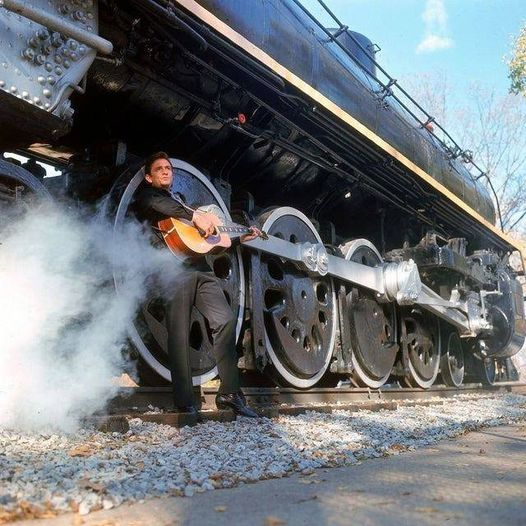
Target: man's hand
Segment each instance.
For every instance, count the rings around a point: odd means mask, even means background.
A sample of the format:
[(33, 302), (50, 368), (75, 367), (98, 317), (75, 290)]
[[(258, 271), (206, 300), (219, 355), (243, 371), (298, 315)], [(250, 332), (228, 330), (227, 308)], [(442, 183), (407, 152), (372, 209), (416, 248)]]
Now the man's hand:
[(240, 241), (241, 243), (253, 240), (257, 237), (261, 236), (261, 232), (257, 227), (251, 226), (250, 229), (250, 233), (245, 234), (241, 236), (240, 237)]
[(205, 238), (209, 236), (214, 234), (216, 229), (215, 226), (216, 218), (213, 214), (197, 211), (193, 213), (192, 221), (195, 226), (199, 229), (203, 231), (203, 235)]

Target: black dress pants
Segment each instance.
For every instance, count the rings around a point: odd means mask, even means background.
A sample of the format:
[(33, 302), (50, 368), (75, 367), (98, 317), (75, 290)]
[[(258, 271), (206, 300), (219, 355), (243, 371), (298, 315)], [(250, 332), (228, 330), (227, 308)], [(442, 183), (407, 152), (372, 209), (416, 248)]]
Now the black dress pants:
[(219, 392), (224, 394), (237, 392), (239, 388), (239, 374), (237, 366), (237, 354), (235, 348), (235, 333), (236, 319), (215, 276), (210, 272), (186, 270), (176, 277), (173, 296), (166, 304), (166, 319), (168, 334), (168, 350), (172, 379), (174, 406), (183, 406), (194, 405), (192, 379), (190, 363), (189, 341), (190, 323), (192, 308), (194, 305), (207, 320), (212, 333), (214, 354), (221, 383)]

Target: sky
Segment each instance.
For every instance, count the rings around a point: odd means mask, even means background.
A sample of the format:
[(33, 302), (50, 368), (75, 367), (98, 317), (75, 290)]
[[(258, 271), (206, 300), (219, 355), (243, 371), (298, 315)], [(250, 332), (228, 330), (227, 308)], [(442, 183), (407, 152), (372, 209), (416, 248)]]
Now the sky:
[[(362, 33), (382, 48), (376, 58), (391, 76), (402, 81), (419, 73), (436, 71), (444, 74), (455, 88), (459, 97), (467, 90), (469, 83), (476, 82), (494, 90), (497, 95), (506, 95), (508, 88), (506, 57), (511, 54), (513, 38), (517, 36), (521, 27), (526, 23), (526, 0), (324, 0), (338, 18), (352, 30)], [(328, 19), (317, 0), (301, 0), (327, 27)]]

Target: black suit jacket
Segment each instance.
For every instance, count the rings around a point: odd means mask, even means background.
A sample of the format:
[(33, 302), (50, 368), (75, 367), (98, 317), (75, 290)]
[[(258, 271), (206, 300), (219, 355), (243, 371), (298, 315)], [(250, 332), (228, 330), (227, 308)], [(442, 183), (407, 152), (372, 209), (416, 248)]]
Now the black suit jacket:
[[(135, 194), (134, 208), (134, 212), (139, 221), (145, 222), (150, 226), (152, 233), (152, 244), (158, 247), (166, 247), (164, 240), (161, 233), (157, 228), (157, 223), (162, 220), (170, 217), (191, 220), (193, 213), (181, 203), (172, 197), (171, 193), (167, 190), (156, 188), (145, 182), (143, 182)], [(190, 258), (184, 261), (184, 266), (197, 270), (204, 271), (211, 271), (210, 267), (204, 257), (193, 259)]]

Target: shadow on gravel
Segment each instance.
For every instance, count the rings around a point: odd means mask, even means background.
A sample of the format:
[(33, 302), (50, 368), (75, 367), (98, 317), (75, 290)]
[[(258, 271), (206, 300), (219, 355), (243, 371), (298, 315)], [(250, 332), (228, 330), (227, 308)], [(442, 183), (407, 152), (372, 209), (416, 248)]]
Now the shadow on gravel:
[[(298, 472), (295, 495), (296, 502), (317, 495), (308, 506), (318, 510), (319, 524), (334, 524), (325, 518), (326, 504), (315, 491), (321, 475), (315, 468), (355, 465), (351, 472), (358, 478), (344, 482), (345, 490), (332, 489), (324, 498), (352, 489), (354, 502), (379, 506), (371, 515), (384, 517), (382, 506), (392, 506), (385, 498), (407, 500), (415, 490), (403, 490), (405, 483), (427, 493), (426, 502), (434, 499), (436, 491), (453, 503), (480, 502), (472, 468), (468, 468), (470, 451), (456, 454), (453, 462), (443, 455), (430, 454), (424, 465), (397, 457), (390, 463), (377, 461), (378, 471), (364, 475), (365, 464), (357, 465), (364, 459), (398, 455), (405, 451), (431, 445), (442, 439), (460, 435), (485, 423), (497, 425), (508, 415), (518, 416), (519, 410), (512, 412), (513, 399), (505, 397), (454, 411), (449, 403), (426, 407), (405, 407), (395, 411), (349, 413), (337, 410), (332, 413), (308, 413), (294, 417), (283, 416), (274, 421), (241, 419), (230, 423), (207, 422), (192, 428), (177, 429), (132, 421), (130, 434), (117, 436), (88, 433), (77, 436), (34, 436), (0, 433), (0, 511), (24, 512), (17, 500), (22, 495), (25, 500), (46, 510), (46, 506), (63, 511), (71, 510), (71, 504), (85, 512), (127, 501), (167, 495), (190, 495), (215, 488), (228, 488), (244, 484), (243, 489), (256, 499), (261, 485), (250, 484), (259, 480), (284, 478)], [(272, 501), (247, 503), (247, 520), (238, 524), (257, 524), (248, 522), (253, 509), (272, 515)], [(204, 497), (185, 499), (184, 509), (200, 515), (198, 504)], [(480, 473), (481, 480), (488, 483), (496, 473)], [(503, 438), (497, 433), (483, 431), (491, 439)], [(215, 502), (217, 491), (206, 497)], [(275, 495), (277, 503), (288, 495)], [(437, 480), (443, 480), (443, 487), (436, 485)], [(392, 470), (393, 465), (401, 466), (401, 470)], [(374, 484), (384, 485), (381, 492)], [(519, 444), (526, 440), (514, 438)], [(520, 409), (524, 418), (526, 409)], [(448, 485), (448, 479), (457, 481)], [(218, 520), (223, 516), (216, 511)], [(446, 449), (457, 447), (451, 444)]]

